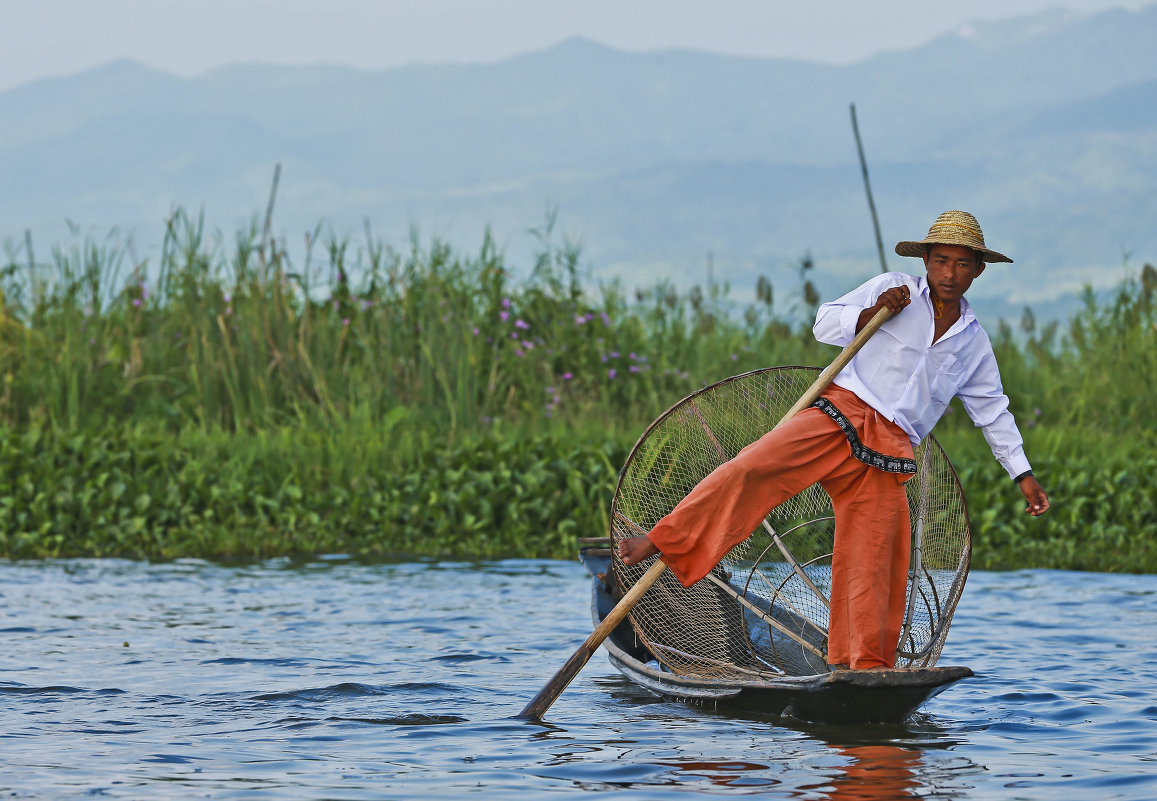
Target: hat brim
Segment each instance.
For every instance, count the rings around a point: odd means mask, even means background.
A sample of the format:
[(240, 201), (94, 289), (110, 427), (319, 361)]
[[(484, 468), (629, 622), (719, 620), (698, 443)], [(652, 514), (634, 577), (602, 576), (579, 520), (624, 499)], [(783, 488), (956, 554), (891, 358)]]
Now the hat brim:
[(944, 241), (936, 239), (928, 239), (920, 241), (903, 241), (896, 244), (895, 251), (899, 256), (922, 258), (926, 253), (929, 245), (938, 244), (967, 247), (980, 252), (984, 263), (1013, 263), (1012, 259), (998, 252), (985, 248), (976, 248), (965, 243)]

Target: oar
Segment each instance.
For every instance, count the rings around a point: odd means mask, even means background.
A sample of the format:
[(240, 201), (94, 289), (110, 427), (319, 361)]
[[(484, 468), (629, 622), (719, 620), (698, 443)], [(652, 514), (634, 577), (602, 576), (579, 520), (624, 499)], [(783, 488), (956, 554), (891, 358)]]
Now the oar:
[[(604, 641), (668, 567), (659, 557), (655, 562), (630, 589), (576, 651), (519, 714), (519, 718), (540, 719)], [(810, 406), (867, 341), (893, 314), (886, 306), (878, 311), (804, 393), (775, 426), (777, 428), (801, 410)]]

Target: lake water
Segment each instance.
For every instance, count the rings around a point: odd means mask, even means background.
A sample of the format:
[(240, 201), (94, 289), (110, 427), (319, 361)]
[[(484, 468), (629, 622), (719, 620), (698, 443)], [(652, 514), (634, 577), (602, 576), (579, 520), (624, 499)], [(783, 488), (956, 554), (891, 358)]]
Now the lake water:
[(123, 561), (0, 562), (0, 793), (6, 798), (250, 798), (255, 799), (560, 798), (598, 792), (600, 799), (686, 798), (690, 792), (789, 799), (1157, 799), (1157, 578), (1048, 571), (971, 574), (940, 664), (967, 664), (978, 673), (934, 698), (909, 723), (898, 727), (818, 727), (779, 718), (748, 716), (660, 700), (631, 685), (598, 653), (539, 724), (512, 719), (590, 632), (589, 580), (578, 562), (510, 561), (481, 564), (368, 564), (336, 558), (231, 567), (193, 561), (154, 565)]

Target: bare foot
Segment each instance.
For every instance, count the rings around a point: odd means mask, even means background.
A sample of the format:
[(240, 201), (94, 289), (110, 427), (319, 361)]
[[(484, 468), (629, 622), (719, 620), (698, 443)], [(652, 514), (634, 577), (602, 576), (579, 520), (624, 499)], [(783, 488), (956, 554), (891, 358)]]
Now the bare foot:
[(660, 552), (646, 536), (636, 536), (623, 539), (618, 544), (618, 552), (625, 565), (633, 565), (648, 557)]

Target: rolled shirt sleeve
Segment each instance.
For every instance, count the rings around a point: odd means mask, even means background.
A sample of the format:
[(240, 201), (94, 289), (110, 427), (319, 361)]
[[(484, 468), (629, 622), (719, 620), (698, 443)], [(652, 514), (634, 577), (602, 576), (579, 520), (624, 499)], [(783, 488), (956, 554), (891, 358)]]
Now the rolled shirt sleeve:
[(898, 277), (912, 278), (903, 274), (887, 273), (871, 279), (850, 292), (833, 301), (821, 305), (812, 331), (817, 340), (823, 343), (844, 347), (854, 339), (859, 316), (863, 310), (873, 305), (883, 291), (890, 287), (899, 285)]

